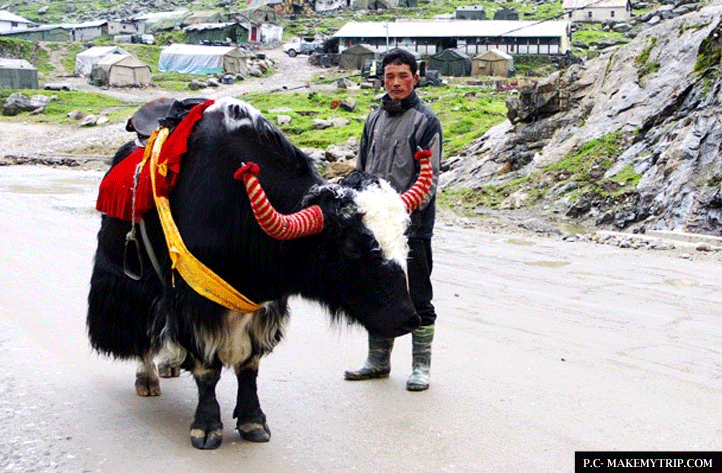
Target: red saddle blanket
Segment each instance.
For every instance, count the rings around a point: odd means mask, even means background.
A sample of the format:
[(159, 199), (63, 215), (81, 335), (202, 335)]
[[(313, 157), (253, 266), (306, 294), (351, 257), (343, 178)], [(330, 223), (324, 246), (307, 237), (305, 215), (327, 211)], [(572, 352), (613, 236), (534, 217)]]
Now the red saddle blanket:
[[(138, 147), (133, 152), (112, 168), (103, 179), (100, 185), (96, 205), (96, 209), (106, 215), (130, 222), (133, 217), (133, 193), (136, 168), (143, 158), (145, 148)], [(187, 140), (196, 122), (202, 118), (204, 110), (214, 102), (209, 100), (192, 108), (179, 124), (174, 129), (163, 145), (158, 161), (159, 166), (167, 169), (166, 176), (156, 173), (156, 183), (158, 196), (168, 196), (173, 188), (180, 170), (182, 157), (187, 151)], [(150, 176), (150, 163), (146, 162), (140, 173), (136, 192), (135, 213), (135, 221), (140, 220), (146, 212), (155, 207)]]

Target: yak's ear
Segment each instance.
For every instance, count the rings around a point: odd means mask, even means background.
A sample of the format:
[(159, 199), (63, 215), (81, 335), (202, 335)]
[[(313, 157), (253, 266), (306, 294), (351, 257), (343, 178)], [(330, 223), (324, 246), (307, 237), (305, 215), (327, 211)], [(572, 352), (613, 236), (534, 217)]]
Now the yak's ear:
[(322, 209), (324, 216), (324, 228), (323, 233), (332, 239), (336, 240), (340, 243), (345, 236), (347, 228), (354, 225), (356, 221), (361, 218), (355, 201), (356, 191), (338, 184), (329, 183), (329, 184), (313, 186), (304, 199), (302, 205), (304, 206), (317, 205)]
[(342, 186), (351, 188), (357, 191), (360, 191), (366, 188), (370, 185), (379, 183), (379, 177), (360, 171), (356, 170), (351, 173), (340, 180), (339, 183)]
[(344, 219), (352, 218), (358, 211), (355, 199), (357, 192), (351, 188), (337, 184), (329, 183), (330, 184), (318, 185), (312, 187), (302, 202), (302, 206), (319, 205), (325, 210), (324, 213), (333, 213)]

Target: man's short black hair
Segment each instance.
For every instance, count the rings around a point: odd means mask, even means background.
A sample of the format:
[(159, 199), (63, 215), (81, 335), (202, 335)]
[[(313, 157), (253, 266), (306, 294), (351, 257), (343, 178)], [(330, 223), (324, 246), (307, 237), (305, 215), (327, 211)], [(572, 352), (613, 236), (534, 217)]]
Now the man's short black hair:
[(382, 70), (386, 71), (385, 70), (386, 65), (391, 64), (401, 65), (404, 64), (408, 65), (411, 71), (412, 75), (416, 75), (418, 68), (417, 62), (413, 54), (405, 50), (401, 49), (394, 49), (389, 52), (384, 58), (382, 62)]

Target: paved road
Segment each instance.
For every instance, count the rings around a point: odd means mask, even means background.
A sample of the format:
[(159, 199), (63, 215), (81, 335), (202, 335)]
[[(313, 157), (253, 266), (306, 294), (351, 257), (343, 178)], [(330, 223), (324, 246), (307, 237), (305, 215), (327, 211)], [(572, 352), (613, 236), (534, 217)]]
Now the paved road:
[(342, 380), (342, 370), (362, 361), (365, 336), (359, 329), (331, 325), (321, 309), (296, 299), (288, 336), (262, 364), (258, 390), (274, 436), (268, 445), (239, 442), (231, 415), (235, 388), (232, 376), (222, 378), (218, 391), (226, 427), (224, 444), (216, 451), (193, 450), (187, 436), (196, 398), (194, 383), (188, 376), (162, 382), (162, 397), (142, 399), (134, 395), (134, 365), (103, 359), (90, 350), (84, 331), (85, 302), (98, 219), (93, 207), (99, 172), (24, 166), (0, 166), (0, 422), (0, 458), (3, 472), (200, 472), (257, 471), (300, 472), (572, 472), (575, 450), (722, 450), (722, 418), (718, 412), (722, 393), (722, 290), (719, 259), (687, 260), (665, 252), (637, 251), (555, 239), (513, 237), (441, 225), (435, 243), (435, 285), (439, 322), (429, 392), (406, 393), (405, 380), (410, 371), (409, 336), (398, 340), (390, 379), (356, 384)]

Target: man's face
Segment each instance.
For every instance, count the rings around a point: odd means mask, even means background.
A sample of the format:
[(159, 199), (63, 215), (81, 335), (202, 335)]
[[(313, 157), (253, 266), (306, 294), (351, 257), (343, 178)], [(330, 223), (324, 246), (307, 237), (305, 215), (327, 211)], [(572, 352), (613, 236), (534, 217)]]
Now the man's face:
[(412, 74), (408, 64), (387, 64), (384, 69), (384, 81), (386, 90), (389, 96), (393, 100), (402, 100), (408, 96), (413, 90), (419, 79), (418, 74)]

